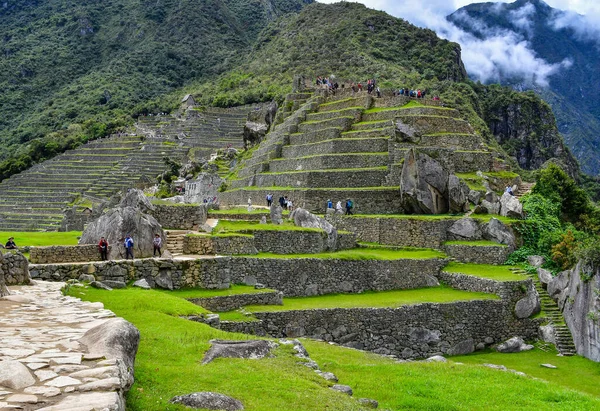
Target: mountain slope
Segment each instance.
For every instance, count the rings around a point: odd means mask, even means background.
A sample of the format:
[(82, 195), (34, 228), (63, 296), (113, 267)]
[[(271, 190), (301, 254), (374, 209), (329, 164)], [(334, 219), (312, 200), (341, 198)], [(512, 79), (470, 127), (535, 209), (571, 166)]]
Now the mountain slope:
[(539, 0), (519, 0), (512, 3), (479, 3), (466, 6), (447, 17), (449, 20), (462, 29), (480, 38), (487, 38), (501, 31), (512, 31), (528, 42), (538, 56), (551, 64), (557, 64), (565, 61), (569, 62), (549, 78), (549, 89), (543, 89), (531, 84), (521, 84), (518, 79), (505, 75), (496, 80), (519, 89), (528, 88), (533, 89), (551, 104), (557, 118), (559, 131), (563, 134), (568, 145), (582, 164), (582, 169), (587, 173), (595, 175), (600, 173), (600, 106), (596, 94), (600, 86), (600, 73), (597, 69), (600, 64), (600, 51), (593, 41), (583, 39), (568, 27), (557, 29), (554, 23), (562, 13)]
[[(311, 0), (210, 0), (199, 2), (188, 0), (110, 0), (101, 2), (90, 0), (77, 1), (71, 0), (24, 1), (6, 0), (0, 4), (0, 51), (0, 105), (2, 112), (0, 123), (1, 161), (23, 149), (23, 144), (52, 132), (64, 130), (53, 142), (60, 145), (66, 135), (76, 135), (79, 141), (100, 135), (131, 120), (129, 115), (137, 105), (180, 87), (192, 79), (209, 79), (233, 67), (251, 46), (257, 34), (269, 21), (289, 12), (297, 11)], [(70, 126), (82, 122), (83, 127)]]

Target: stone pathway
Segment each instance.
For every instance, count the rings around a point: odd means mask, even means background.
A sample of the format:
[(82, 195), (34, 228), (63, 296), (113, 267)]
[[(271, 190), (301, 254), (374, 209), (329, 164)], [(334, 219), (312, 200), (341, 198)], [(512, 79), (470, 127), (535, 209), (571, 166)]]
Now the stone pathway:
[(88, 353), (87, 348), (78, 342), (86, 331), (101, 324), (115, 316), (111, 311), (105, 310), (102, 303), (91, 303), (61, 294), (60, 289), (63, 284), (38, 281), (34, 285), (9, 287), (11, 295), (0, 300), (0, 410), (11, 409), (46, 411), (124, 410), (124, 402), (120, 391), (122, 383), (115, 360), (105, 360), (102, 355)]

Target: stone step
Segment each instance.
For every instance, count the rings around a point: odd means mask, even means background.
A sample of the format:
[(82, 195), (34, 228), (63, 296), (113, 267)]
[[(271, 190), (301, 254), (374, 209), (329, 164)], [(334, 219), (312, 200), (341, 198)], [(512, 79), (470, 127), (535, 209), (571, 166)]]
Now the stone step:
[(379, 120), (377, 121), (363, 121), (356, 123), (352, 124), (351, 131), (371, 131), (384, 129), (389, 128), (395, 128), (395, 123), (390, 120)]
[(460, 114), (457, 110), (439, 107), (413, 106), (409, 106), (406, 107), (375, 108), (364, 112), (362, 116), (362, 121), (393, 120), (398, 117), (405, 116), (441, 116), (446, 117), (459, 118)]
[(352, 138), (337, 138), (309, 144), (295, 145), (284, 146), (282, 150), (282, 158), (292, 158), (322, 154), (347, 153), (382, 152), (388, 152), (389, 137), (377, 137), (375, 138), (366, 138), (362, 139)]
[(306, 121), (312, 122), (315, 121), (319, 122), (342, 117), (351, 117), (355, 119), (355, 121), (359, 120), (364, 107), (352, 107), (339, 110), (325, 111), (320, 111), (316, 113), (311, 113), (306, 115)]
[(346, 131), (350, 129), (355, 119), (352, 117), (339, 117), (321, 121), (307, 122), (301, 123), (298, 127), (298, 132), (313, 132), (321, 130), (327, 128), (337, 127), (342, 129), (342, 131)]
[(355, 168), (360, 169), (376, 167), (386, 167), (389, 161), (389, 155), (386, 149), (386, 152), (374, 153), (355, 153), (327, 154), (296, 158), (285, 158), (272, 160), (269, 164), (269, 172), (284, 172), (308, 170), (349, 169)]
[(391, 124), (386, 122), (385, 127), (363, 130), (354, 130), (341, 133), (341, 137), (347, 139), (361, 139), (368, 138), (387, 137), (389, 138), (395, 136), (395, 128)]

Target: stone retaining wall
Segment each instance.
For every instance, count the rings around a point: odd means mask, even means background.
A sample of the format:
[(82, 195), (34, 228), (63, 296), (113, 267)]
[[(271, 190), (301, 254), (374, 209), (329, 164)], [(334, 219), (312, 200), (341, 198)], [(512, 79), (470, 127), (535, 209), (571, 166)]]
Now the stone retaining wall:
[(438, 354), (455, 355), (468, 353), (502, 341), (516, 335), (526, 338), (537, 338), (542, 319), (515, 320), (514, 316), (507, 311), (505, 301), (479, 300), (474, 301), (438, 304), (428, 303), (392, 308), (318, 309), (301, 311), (261, 312), (254, 314), (261, 321), (250, 323), (224, 322), (220, 324), (221, 329), (234, 332), (247, 332), (279, 338), (294, 338), (303, 336), (330, 341), (350, 347), (372, 351), (380, 354), (395, 355), (405, 359), (423, 358)]
[(250, 305), (283, 305), (283, 293), (276, 291), (265, 291), (265, 292), (224, 296), (209, 297), (205, 298), (192, 298), (187, 300), (214, 312), (223, 312), (235, 310), (242, 307)]
[(0, 294), (1, 294), (4, 286), (18, 285), (30, 283), (29, 268), (29, 263), (26, 257), (19, 252), (6, 252), (4, 253), (0, 252)]
[(357, 293), (367, 291), (378, 291), (419, 288), (438, 284), (436, 277), (447, 261), (442, 259), (416, 260), (409, 259), (388, 261), (384, 260), (346, 260), (307, 258), (291, 260), (280, 258), (231, 257), (216, 257), (194, 260), (148, 259), (95, 262), (87, 264), (39, 264), (30, 266), (31, 278), (54, 281), (64, 281), (78, 278), (82, 274), (92, 274), (99, 280), (129, 281), (144, 278), (153, 286), (170, 289), (177, 289), (187, 287), (197, 287), (211, 289), (226, 289), (232, 284), (244, 283), (250, 286), (260, 282), (267, 287), (282, 291), (287, 296), (304, 296), (334, 293)]
[(444, 219), (394, 218), (390, 218), (382, 217), (378, 218), (366, 217), (338, 217), (334, 224), (339, 229), (352, 232), (356, 234), (359, 241), (374, 242), (387, 245), (394, 245), (410, 247), (433, 248), (441, 248), (443, 242), (445, 242), (447, 237), (446, 230), (457, 220), (452, 218)]
[(160, 223), (163, 228), (186, 230), (196, 230), (204, 224), (207, 218), (207, 206), (198, 204), (182, 204), (172, 205), (154, 204), (154, 210), (148, 212)]
[[(31, 263), (36, 264), (61, 263), (97, 261), (101, 260), (101, 256), (98, 249), (98, 246), (94, 244), (89, 244), (85, 245), (63, 246), (33, 247), (30, 248), (30, 259)], [(113, 246), (109, 245), (108, 253), (109, 255)]]
[(461, 262), (483, 264), (491, 264), (500, 265), (505, 263), (510, 253), (510, 248), (506, 246), (500, 245), (495, 246), (491, 245), (488, 246), (474, 245), (447, 244), (443, 246), (445, 252), (448, 256), (456, 259)]
[(183, 250), (184, 254), (189, 254), (212, 255), (219, 254), (223, 255), (242, 254), (257, 254), (258, 252), (255, 243), (254, 237), (245, 235), (220, 237), (205, 235), (188, 235), (184, 237)]

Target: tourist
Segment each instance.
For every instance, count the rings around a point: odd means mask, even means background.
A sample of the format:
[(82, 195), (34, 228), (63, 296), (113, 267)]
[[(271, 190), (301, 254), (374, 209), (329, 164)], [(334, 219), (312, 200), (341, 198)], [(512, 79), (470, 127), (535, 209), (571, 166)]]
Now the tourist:
[(162, 255), (161, 250), (162, 240), (159, 234), (155, 234), (155, 238), (153, 240), (153, 256), (156, 256), (157, 251), (160, 258)]
[(287, 201), (287, 208), (290, 213), (293, 209), (293, 203), (291, 199)]
[(247, 210), (249, 213), (253, 211), (252, 205), (252, 201), (251, 198), (248, 198), (248, 203)]
[(338, 201), (336, 204), (336, 213), (343, 214), (343, 210), (341, 201)]
[(353, 206), (353, 202), (351, 199), (347, 199), (346, 202), (346, 215), (353, 215), (352, 210)]
[(15, 242), (13, 237), (10, 237), (4, 247), (4, 248), (9, 249), (16, 249), (18, 248)]
[(101, 238), (98, 244), (98, 248), (101, 255), (101, 260), (103, 261), (108, 260), (108, 243), (105, 237), (101, 237)]
[(381, 91), (379, 87), (376, 87), (376, 94), (378, 98), (381, 98)]
[(284, 208), (285, 208), (285, 201), (286, 201), (284, 197), (285, 196), (281, 196), (278, 201), (281, 207)]
[(126, 259), (128, 259), (130, 255), (133, 261), (134, 257), (133, 250), (134, 242), (132, 238), (128, 233), (124, 241), (124, 245), (126, 252)]
[(286, 196), (284, 196), (284, 204), (283, 208), (286, 209), (287, 209), (288, 205), (288, 197)]
[(327, 201), (327, 209), (332, 209), (333, 207), (333, 203), (329, 198)]
[(504, 189), (506, 190), (504, 191), (512, 196), (514, 196), (513, 192), (512, 187), (508, 186)]
[(358, 87), (358, 91), (361, 92), (363, 88), (362, 84), (359, 82), (357, 86)]
[(270, 207), (272, 203), (273, 197), (273, 195), (271, 194), (267, 194), (266, 197), (267, 206)]

